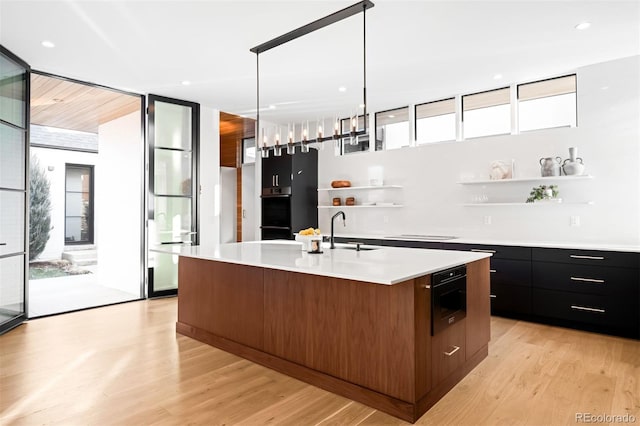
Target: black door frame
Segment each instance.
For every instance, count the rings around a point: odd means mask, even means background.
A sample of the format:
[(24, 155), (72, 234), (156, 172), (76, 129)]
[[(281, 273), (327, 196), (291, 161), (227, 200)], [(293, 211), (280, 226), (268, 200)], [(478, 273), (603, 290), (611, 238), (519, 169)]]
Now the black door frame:
[[(191, 220), (192, 244), (199, 245), (199, 197), (200, 177), (199, 166), (200, 126), (200, 104), (188, 101), (156, 95), (149, 94), (147, 103), (148, 129), (148, 151), (149, 164), (148, 183), (149, 187), (148, 196), (148, 220), (155, 220), (155, 168), (154, 164), (155, 156), (155, 101), (190, 107), (192, 112), (191, 116), (192, 120), (191, 136), (192, 140), (192, 146), (191, 153), (192, 178), (191, 193), (189, 197), (191, 200)], [(153, 267), (148, 267), (147, 276), (147, 297), (150, 298), (173, 296), (178, 294), (178, 289), (172, 289), (155, 291), (154, 286), (154, 282)], [(168, 245), (173, 243), (164, 243)]]
[(31, 89), (30, 85), (31, 75), (31, 69), (30, 65), (0, 44), (0, 54), (7, 59), (25, 70), (24, 76), (25, 80), (25, 93), (24, 106), (25, 128), (18, 126), (0, 119), (2, 124), (22, 132), (24, 136), (23, 142), (24, 146), (24, 190), (12, 190), (24, 193), (24, 209), (23, 213), (24, 221), (24, 234), (22, 251), (4, 255), (0, 255), (0, 258), (5, 258), (23, 255), (23, 272), (22, 295), (22, 303), (23, 311), (7, 321), (0, 324), (0, 335), (22, 324), (28, 317), (28, 295), (29, 235), (29, 167), (30, 162), (29, 139), (30, 113), (30, 101)]

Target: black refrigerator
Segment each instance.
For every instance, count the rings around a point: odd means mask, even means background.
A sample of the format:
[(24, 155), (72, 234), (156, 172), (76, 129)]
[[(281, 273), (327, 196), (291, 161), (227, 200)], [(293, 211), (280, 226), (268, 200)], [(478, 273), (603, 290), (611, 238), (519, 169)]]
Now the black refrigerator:
[(318, 182), (318, 151), (312, 148), (306, 153), (300, 152), (290, 155), (283, 151), (281, 156), (275, 156), (270, 152), (270, 158), (262, 158), (261, 232), (263, 240), (280, 239), (294, 239), (294, 232), (311, 227), (317, 228), (318, 224), (317, 204), (318, 200), (317, 186)]

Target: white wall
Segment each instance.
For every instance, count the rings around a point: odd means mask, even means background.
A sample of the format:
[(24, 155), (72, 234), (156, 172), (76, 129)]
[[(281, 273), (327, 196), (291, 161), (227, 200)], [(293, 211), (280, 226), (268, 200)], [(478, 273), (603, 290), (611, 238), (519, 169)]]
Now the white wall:
[[(50, 232), (50, 236), (45, 249), (38, 258), (38, 260), (47, 260), (60, 259), (65, 245), (65, 163), (88, 165), (96, 165), (98, 161), (98, 154), (94, 153), (71, 151), (56, 149), (34, 147), (30, 147), (30, 154), (38, 157), (40, 164), (49, 180), (50, 184), (51, 208), (51, 225), (53, 229)], [(95, 223), (93, 228), (97, 230), (99, 224)], [(96, 216), (98, 216), (97, 208), (96, 210)], [(52, 167), (54, 170), (47, 170)]]
[[(319, 152), (319, 187), (329, 187), (332, 180), (347, 179), (354, 185), (365, 185), (368, 181), (368, 166), (383, 165), (385, 184), (404, 185), (396, 194), (384, 189), (387, 195), (404, 204), (403, 208), (346, 210), (347, 228), (339, 228), (341, 232), (393, 235), (403, 233), (456, 235), (461, 237), (512, 240), (597, 243), (640, 244), (640, 177), (638, 169), (640, 158), (640, 57), (636, 56), (576, 69), (578, 81), (578, 127), (541, 130), (515, 135), (495, 136), (455, 142), (447, 142), (390, 151), (358, 153), (339, 157), (330, 148)], [(541, 184), (537, 182), (502, 184), (485, 187), (458, 185), (459, 180), (488, 179), (489, 162), (498, 159), (516, 159), (516, 177), (540, 176), (539, 157), (568, 157), (568, 147), (576, 146), (586, 166), (585, 172), (596, 177), (592, 180), (559, 183), (560, 196), (566, 202), (559, 205), (464, 207), (462, 203), (472, 202), (476, 195), (487, 194), (490, 202), (525, 201), (532, 187)], [(319, 214), (320, 227), (328, 231), (334, 209), (320, 209)], [(570, 205), (569, 201), (593, 200), (595, 205)], [(329, 193), (320, 192), (320, 204), (329, 204)], [(580, 216), (580, 227), (570, 226), (571, 216)], [(485, 224), (485, 216), (490, 216), (492, 224)], [(367, 193), (353, 193), (357, 198)]]
[(200, 178), (199, 220), (200, 224), (200, 245), (210, 245), (220, 241), (220, 207), (219, 200), (220, 182), (219, 121), (219, 110), (201, 106), (200, 123), (200, 162), (199, 166)]
[(237, 222), (236, 218), (237, 178), (237, 173), (235, 168), (231, 167), (220, 167), (221, 206), (220, 227), (220, 242), (225, 243), (236, 242), (236, 226)]
[(141, 132), (141, 122), (140, 111), (128, 115), (99, 126), (99, 153), (95, 173), (95, 221), (96, 241), (101, 284), (136, 294), (140, 291), (141, 269), (141, 223), (144, 210), (142, 196), (143, 191), (144, 147)]
[(256, 240), (256, 216), (259, 213), (255, 210), (257, 205), (255, 196), (256, 182), (255, 171), (256, 167), (255, 164), (246, 164), (242, 166), (242, 207), (243, 211), (242, 224), (242, 241), (251, 241)]

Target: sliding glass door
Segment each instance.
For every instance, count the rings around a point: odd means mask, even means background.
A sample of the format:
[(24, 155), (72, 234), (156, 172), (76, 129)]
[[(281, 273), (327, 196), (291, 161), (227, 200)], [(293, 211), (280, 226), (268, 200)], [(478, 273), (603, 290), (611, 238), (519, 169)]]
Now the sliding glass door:
[(0, 45), (0, 334), (22, 323), (26, 318), (26, 297), (27, 243), (27, 206), (28, 188), (27, 184), (29, 108), (30, 67)]
[[(149, 156), (150, 170), (149, 188), (150, 192), (149, 209), (149, 248), (160, 245), (169, 246), (183, 246), (198, 243), (197, 224), (197, 161), (199, 134), (199, 105), (191, 102), (149, 95)], [(153, 297), (177, 294), (177, 256), (150, 251), (149, 257), (149, 277), (148, 296)]]

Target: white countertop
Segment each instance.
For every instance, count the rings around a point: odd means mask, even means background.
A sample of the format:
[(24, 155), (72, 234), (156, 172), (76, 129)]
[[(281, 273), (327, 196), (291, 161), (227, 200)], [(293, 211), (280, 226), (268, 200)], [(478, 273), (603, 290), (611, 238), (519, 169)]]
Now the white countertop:
[(335, 237), (355, 239), (356, 242), (358, 238), (365, 239), (392, 240), (439, 242), (467, 244), (475, 244), (494, 245), (511, 246), (532, 247), (595, 250), (630, 252), (640, 252), (640, 245), (630, 245), (610, 243), (562, 242), (523, 240), (487, 239), (456, 237), (452, 239), (429, 239), (398, 235), (355, 234), (336, 234)]
[[(154, 247), (150, 251), (172, 254), (201, 259), (219, 261), (244, 265), (340, 278), (390, 285), (459, 265), (479, 260), (491, 256), (485, 253), (444, 250), (433, 250), (387, 247), (359, 251), (338, 248), (331, 250), (328, 243), (323, 243), (323, 254), (311, 254), (301, 250), (302, 244), (294, 241), (274, 240), (223, 244), (212, 246), (175, 246), (167, 245)], [(337, 244), (336, 247), (345, 247), (347, 244)]]

